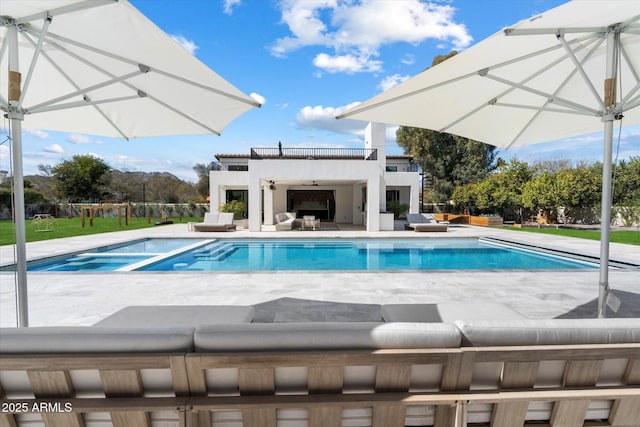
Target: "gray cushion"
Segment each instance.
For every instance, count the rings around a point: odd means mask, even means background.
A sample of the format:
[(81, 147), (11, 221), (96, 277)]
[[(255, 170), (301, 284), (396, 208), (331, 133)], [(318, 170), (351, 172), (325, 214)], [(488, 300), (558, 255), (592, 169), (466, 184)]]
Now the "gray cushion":
[(308, 323), (263, 323), (224, 325), (214, 325), (198, 326), (194, 338), (196, 351), (252, 351), (297, 350), (366, 349), (401, 348), (438, 348), (442, 347), (453, 348), (460, 346), (461, 338), (459, 331), (452, 325), (442, 324), (416, 323), (346, 322), (310, 322)]
[(640, 343), (640, 318), (629, 319), (617, 318), (615, 319), (550, 319), (528, 320), (498, 320), (494, 321), (484, 320), (459, 320), (454, 323), (463, 334), (463, 345), (474, 346), (531, 345), (552, 345), (626, 343)]
[(451, 322), (462, 319), (471, 320), (479, 319), (486, 320), (496, 320), (525, 319), (525, 316), (503, 304), (488, 302), (454, 302), (452, 303), (422, 304), (387, 304), (381, 306), (381, 312), (383, 319), (387, 322)]
[(0, 354), (36, 354), (75, 353), (166, 352), (188, 352), (193, 350), (193, 336), (194, 328), (120, 328), (99, 328), (79, 326), (63, 327), (0, 328)]
[(232, 323), (244, 323), (252, 321), (255, 309), (251, 306), (180, 306), (172, 305), (170, 306), (129, 306), (94, 324), (97, 327), (135, 327), (154, 328), (159, 327), (163, 328), (178, 327), (195, 327), (201, 324)]

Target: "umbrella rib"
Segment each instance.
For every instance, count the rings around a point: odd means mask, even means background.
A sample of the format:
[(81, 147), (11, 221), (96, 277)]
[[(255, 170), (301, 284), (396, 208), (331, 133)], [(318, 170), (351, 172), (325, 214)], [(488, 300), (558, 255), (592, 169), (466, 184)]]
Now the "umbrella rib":
[(124, 96), (115, 98), (96, 100), (98, 101), (93, 101), (88, 98), (84, 100), (80, 101), (71, 102), (64, 104), (51, 105), (40, 108), (36, 111), (27, 110), (27, 113), (31, 114), (35, 114), (45, 112), (74, 108), (89, 106), (93, 106), (101, 104), (118, 102), (136, 99), (142, 96), (135, 94), (137, 95)]
[[(222, 133), (218, 130), (210, 127), (174, 108), (147, 93), (142, 92), (144, 97), (147, 97), (155, 102), (185, 118), (206, 130), (209, 132), (219, 135)], [(86, 60), (75, 53), (65, 48), (54, 41), (50, 41), (51, 45), (56, 47), (68, 55), (90, 67), (102, 73), (106, 76), (112, 78), (112, 79), (117, 77), (105, 70)], [(97, 105), (92, 105), (125, 139), (129, 139), (119, 128)], [(133, 85), (125, 80), (124, 79), (121, 83), (128, 88), (131, 89), (140, 95), (141, 91)], [(140, 69), (136, 73), (136, 75), (140, 73), (140, 71), (147, 72), (151, 70), (150, 68), (137, 63), (131, 63)], [(61, 70), (56, 66), (57, 69), (71, 81), (62, 70)], [(73, 85), (79, 90), (76, 84)]]
[[(549, 53), (562, 48), (559, 44), (543, 49), (497, 64), (491, 66), (480, 70), (476, 70), (454, 78), (406, 93), (372, 104), (360, 107), (355, 107), (346, 112), (336, 116), (337, 119), (343, 119), (387, 104), (413, 96), (422, 93), (463, 80), (478, 74), (478, 73), (500, 68), (529, 59), (542, 54)], [(592, 33), (588, 35), (574, 39), (569, 43), (579, 43), (596, 38)], [(423, 73), (430, 71), (426, 70)], [(399, 85), (398, 88), (403, 85)]]
[(540, 112), (554, 112), (566, 114), (570, 114), (588, 116), (592, 117), (594, 114), (588, 114), (582, 111), (570, 110), (563, 109), (557, 108), (548, 108), (544, 106), (538, 107), (521, 104), (503, 103), (497, 102), (490, 105), (501, 107), (509, 107), (523, 109), (532, 110)]
[[(6, 36), (3, 40), (2, 46), (0, 48), (0, 61), (4, 58), (6, 51), (8, 39)], [(6, 99), (0, 93), (0, 102), (2, 106), (8, 108), (9, 104), (7, 99)]]
[(212, 133), (219, 135), (221, 135), (221, 131), (210, 127), (190, 116), (186, 114), (172, 106), (160, 100), (149, 94), (145, 94), (145, 96), (166, 108), (171, 111), (179, 115), (197, 125), (207, 130)]
[(577, 111), (584, 111), (589, 112), (597, 116), (599, 113), (599, 111), (573, 102), (539, 90), (532, 88), (526, 86), (521, 84), (504, 79), (500, 77), (487, 74), (485, 77), (498, 82), (535, 94), (547, 99), (548, 101), (552, 101), (557, 102), (564, 105)]
[[(545, 107), (551, 101), (549, 100), (544, 104), (543, 109), (534, 114), (531, 118), (522, 128), (518, 133), (514, 139), (504, 148), (509, 149), (524, 133), (532, 124), (542, 111), (554, 111), (551, 109), (546, 109)], [(581, 63), (582, 64), (589, 60), (596, 51), (602, 44), (604, 42), (604, 38), (599, 37), (594, 39), (595, 43), (587, 53), (582, 60)], [(554, 95), (567, 85), (567, 84), (573, 77), (577, 71), (575, 68), (571, 73), (569, 73), (565, 79), (558, 87), (554, 93)], [(571, 112), (570, 110), (566, 110), (564, 114), (575, 114), (575, 112)]]
[(635, 93), (640, 89), (640, 77), (632, 62), (631, 61), (625, 48), (621, 43), (620, 46), (620, 51), (621, 55), (624, 59), (628, 66), (629, 70), (634, 78), (636, 82), (636, 84), (632, 90), (620, 101), (621, 108), (625, 109), (624, 106)]
[(38, 42), (33, 53), (28, 71), (21, 91), (17, 106), (19, 108), (21, 108), (27, 91), (29, 88), (30, 82), (33, 75), (38, 58), (42, 51), (42, 46), (48, 30), (48, 28), (51, 22), (51, 15), (46, 14), (40, 34), (38, 38)]
[[(50, 64), (53, 67), (67, 80), (70, 85), (74, 87), (78, 90), (80, 89), (76, 83), (69, 77), (65, 71), (60, 68), (56, 62), (51, 59), (47, 53), (43, 51), (42, 55)], [(112, 127), (115, 131), (119, 133), (124, 139), (129, 140), (128, 136), (98, 107), (94, 106), (96, 110)], [(56, 45), (61, 51), (90, 66), (93, 66), (93, 64), (89, 63), (83, 59), (78, 57), (74, 54), (68, 51), (61, 46), (57, 45), (56, 43), (52, 43), (52, 45)], [(24, 36), (30, 43), (35, 44), (33, 40), (25, 32)], [(30, 34), (33, 31), (29, 31)]]
[(124, 81), (144, 73), (143, 69), (118, 77), (114, 77), (113, 79), (84, 88), (80, 88), (74, 92), (72, 92), (54, 99), (49, 100), (40, 104), (35, 105), (29, 108), (29, 112), (34, 113), (41, 112), (43, 108), (47, 108), (61, 101), (80, 95), (84, 95), (98, 89)]
[[(106, 5), (109, 4), (116, 3), (120, 0), (86, 0), (83, 2), (64, 6), (54, 9), (49, 10), (48, 14), (52, 16), (58, 16), (64, 14), (92, 8)], [(26, 23), (43, 17), (42, 12), (37, 14), (30, 15), (16, 19), (15, 22), (18, 24)]]
[(558, 37), (558, 39), (574, 64), (579, 73), (587, 85), (602, 110), (605, 110), (606, 108), (603, 101), (599, 95), (592, 82), (586, 74), (581, 64), (576, 57), (574, 53), (568, 45), (564, 36), (564, 33)]
[[(154, 72), (162, 75), (191, 85), (203, 90), (221, 95), (223, 96), (254, 107), (259, 107), (262, 105), (251, 98), (241, 97), (230, 93), (183, 78), (156, 68), (151, 68)], [(53, 33), (49, 33), (49, 37), (101, 55), (132, 65), (138, 66), (140, 62), (96, 48), (62, 36)]]
[[(507, 105), (502, 103), (497, 104), (497, 100), (516, 90), (516, 86), (512, 86), (490, 100), (483, 103), (479, 106), (463, 116), (448, 124), (439, 130), (441, 132), (445, 132), (450, 128), (463, 121), (470, 116), (476, 113), (488, 105)], [(524, 85), (526, 83), (551, 69), (566, 59), (568, 55), (564, 55), (550, 63), (541, 69), (530, 75), (521, 81), (520, 84)], [(529, 108), (539, 110), (544, 107), (530, 107), (520, 106), (520, 108)], [(594, 49), (584, 57), (586, 58), (590, 57)], [(580, 45), (580, 50), (587, 47), (584, 45)], [(480, 74), (484, 76), (488, 75), (488, 71), (486, 74)], [(600, 42), (595, 47), (599, 46)]]

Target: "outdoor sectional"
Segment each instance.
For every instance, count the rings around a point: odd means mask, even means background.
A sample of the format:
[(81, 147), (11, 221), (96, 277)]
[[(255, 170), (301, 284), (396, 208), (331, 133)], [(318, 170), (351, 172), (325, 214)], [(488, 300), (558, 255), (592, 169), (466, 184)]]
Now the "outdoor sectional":
[[(130, 426), (274, 426), (278, 425), (339, 426), (346, 421), (351, 425), (460, 427), (468, 424), (516, 427), (532, 422), (566, 426), (596, 425), (631, 426), (640, 418), (640, 319), (571, 319), (531, 320), (507, 309), (501, 310), (501, 320), (484, 320), (480, 309), (470, 314), (473, 319), (438, 322), (363, 322), (251, 323), (252, 307), (238, 307), (238, 314), (227, 308), (221, 321), (209, 323), (217, 307), (199, 307), (196, 314), (176, 328), (164, 325), (139, 327), (135, 308), (92, 327), (7, 328), (0, 330), (0, 384), (3, 395), (0, 425), (28, 425), (27, 421), (42, 416), (45, 426), (84, 426), (99, 425)], [(423, 305), (423, 310), (436, 310), (441, 318), (453, 313), (451, 305)], [(62, 411), (24, 411), (44, 402)], [(382, 307), (387, 317), (402, 311), (400, 306)], [(180, 315), (165, 307), (165, 316)], [(415, 304), (406, 312), (420, 313)], [(114, 327), (120, 320), (130, 326)], [(464, 303), (458, 313), (464, 318)]]

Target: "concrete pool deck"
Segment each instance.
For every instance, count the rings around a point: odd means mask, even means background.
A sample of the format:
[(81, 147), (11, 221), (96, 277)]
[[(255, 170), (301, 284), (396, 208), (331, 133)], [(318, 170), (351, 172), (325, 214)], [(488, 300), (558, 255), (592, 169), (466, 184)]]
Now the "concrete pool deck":
[[(380, 304), (401, 303), (436, 303), (445, 301), (476, 302), (501, 302), (531, 318), (569, 317), (573, 318), (596, 317), (599, 271), (594, 269), (577, 271), (507, 271), (385, 272), (313, 272), (171, 273), (124, 272), (106, 273), (28, 273), (29, 326), (61, 325), (90, 325), (127, 306), (136, 305), (255, 305), (257, 321), (272, 322), (291, 321), (380, 320)], [(411, 231), (365, 232), (357, 228), (340, 226), (341, 230), (267, 232), (255, 233), (244, 230), (228, 233), (197, 233), (188, 231), (187, 223), (151, 228), (27, 243), (27, 259), (47, 257), (148, 237), (235, 238), (382, 238), (387, 237), (406, 238), (491, 237), (595, 257), (599, 255), (599, 242), (587, 240), (470, 226), (451, 226), (447, 233), (418, 233)], [(617, 313), (608, 312), (608, 317), (640, 317), (640, 246), (611, 243), (611, 260), (636, 264), (635, 268), (624, 270), (611, 269), (609, 276), (610, 287), (623, 303)], [(0, 272), (0, 327), (16, 326), (14, 273)], [(13, 246), (0, 246), (0, 264), (11, 264), (13, 259)]]

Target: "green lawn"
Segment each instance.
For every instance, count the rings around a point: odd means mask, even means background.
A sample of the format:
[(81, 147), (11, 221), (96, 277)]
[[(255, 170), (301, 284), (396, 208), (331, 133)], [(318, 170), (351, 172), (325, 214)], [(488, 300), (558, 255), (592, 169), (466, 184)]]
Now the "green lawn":
[[(507, 229), (519, 232), (526, 232), (548, 234), (550, 235), (572, 237), (594, 240), (600, 240), (600, 231), (569, 229), (541, 228), (527, 228), (501, 227), (501, 229)], [(625, 230), (621, 231), (610, 231), (610, 241), (612, 242), (636, 245), (640, 245), (640, 230)]]
[[(86, 219), (86, 227), (81, 227), (81, 218), (58, 218), (50, 231), (36, 231), (36, 225), (30, 220), (26, 221), (26, 238), (28, 242), (75, 236), (87, 235), (117, 231), (130, 230), (151, 227), (155, 227), (155, 222), (160, 221), (159, 217), (149, 220), (145, 218), (131, 218), (128, 226), (124, 226), (119, 227), (117, 218), (104, 218), (100, 217), (94, 219), (93, 228)], [(566, 229), (544, 228), (527, 228), (501, 227), (501, 229), (508, 229), (517, 232), (530, 232), (596, 240), (600, 239), (600, 231)], [(611, 242), (640, 245), (640, 230), (626, 230), (622, 231), (612, 231), (610, 237)], [(0, 245), (15, 244), (15, 237), (14, 224), (9, 220), (0, 220)], [(181, 222), (201, 222), (203, 218), (184, 217)], [(169, 218), (176, 223), (180, 223), (180, 218)]]
[[(118, 218), (105, 218), (99, 217), (94, 219), (93, 227), (89, 225), (89, 220), (86, 219), (85, 228), (82, 227), (80, 218), (57, 218), (50, 231), (37, 231), (37, 225), (31, 220), (26, 220), (26, 238), (27, 242), (46, 240), (67, 237), (87, 235), (117, 231), (121, 231), (138, 229), (150, 227), (155, 227), (155, 222), (160, 221), (159, 217), (149, 220), (146, 218), (131, 218), (128, 225), (124, 225), (125, 221), (122, 218), (122, 226), (118, 226)], [(15, 225), (9, 220), (0, 220), (0, 245), (15, 244)], [(183, 217), (181, 222), (201, 222), (203, 218)], [(180, 218), (168, 218), (175, 223), (180, 223)]]

